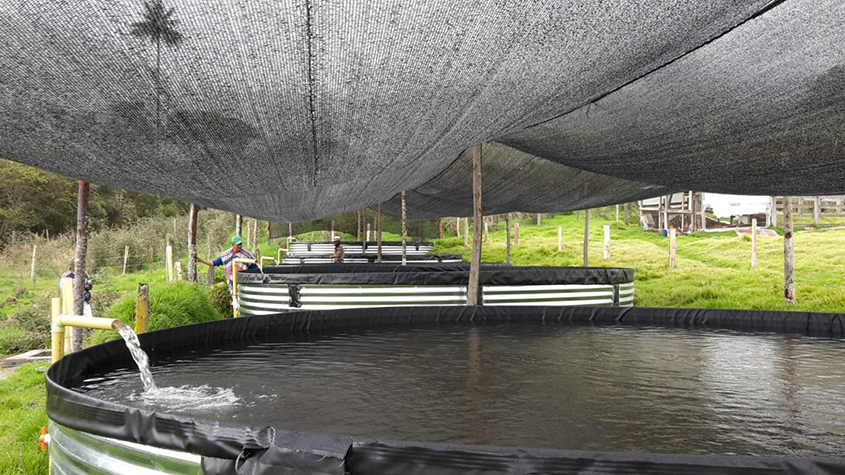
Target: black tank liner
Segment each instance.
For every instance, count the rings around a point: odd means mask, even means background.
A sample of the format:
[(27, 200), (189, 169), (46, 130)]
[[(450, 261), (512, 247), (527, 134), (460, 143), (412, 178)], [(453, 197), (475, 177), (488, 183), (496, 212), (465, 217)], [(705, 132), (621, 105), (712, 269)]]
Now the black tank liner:
[[(773, 457), (639, 454), (514, 448), (390, 441), (290, 432), (282, 428), (242, 426), (148, 411), (98, 400), (68, 389), (91, 374), (129, 366), (133, 363), (122, 341), (114, 341), (67, 355), (47, 371), (47, 409), (50, 419), (74, 429), (123, 440), (202, 455), (205, 473), (235, 474), (374, 475), (385, 474), (454, 475), (470, 473), (483, 475), (572, 473), (585, 474), (613, 473), (642, 474), (694, 473), (705, 474), (845, 474), (845, 458), (787, 458)], [(698, 309), (586, 307), (413, 307), (300, 312), (219, 321), (142, 334), (139, 339), (153, 361), (181, 354), (189, 348), (201, 351), (269, 341), (281, 341), (384, 326), (479, 325), (502, 323), (538, 324), (551, 321), (579, 325), (638, 325), (688, 328), (728, 329), (753, 332), (781, 332), (840, 339), (845, 337), (845, 314)]]

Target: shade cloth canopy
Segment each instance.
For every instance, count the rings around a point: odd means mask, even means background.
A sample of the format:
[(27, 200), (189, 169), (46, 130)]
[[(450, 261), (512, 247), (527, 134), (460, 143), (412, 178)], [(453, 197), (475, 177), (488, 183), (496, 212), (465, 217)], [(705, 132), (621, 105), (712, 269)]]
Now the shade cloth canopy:
[(0, 156), (94, 183), (167, 195), (202, 205), (281, 222), (313, 219), (374, 205), (407, 190), (410, 216), (471, 214), (467, 147), (485, 144), (485, 199), (487, 211), (556, 211), (617, 203), (678, 189), (747, 194), (845, 194), (845, 142), (842, 138), (845, 98), (845, 3), (838, 0), (711, 0), (635, 1), (615, 0), (406, 1), (244, 0), (94, 0), (79, 2), (5, 0), (0, 6)]

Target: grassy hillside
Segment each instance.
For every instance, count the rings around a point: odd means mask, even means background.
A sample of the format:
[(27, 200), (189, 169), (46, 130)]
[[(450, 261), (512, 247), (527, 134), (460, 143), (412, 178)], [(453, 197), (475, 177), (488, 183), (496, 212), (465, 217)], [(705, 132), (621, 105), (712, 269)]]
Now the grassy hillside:
[[(590, 266), (634, 267), (636, 283), (635, 305), (641, 306), (800, 310), (845, 312), (845, 229), (819, 232), (799, 232), (795, 233), (796, 305), (786, 305), (783, 300), (783, 240), (781, 236), (759, 236), (758, 241), (758, 263), (755, 269), (750, 268), (751, 240), (749, 236), (739, 236), (733, 231), (721, 233), (695, 233), (689, 236), (678, 236), (676, 269), (668, 269), (668, 239), (636, 226), (625, 226), (623, 221), (612, 221), (610, 211), (603, 217), (592, 214), (590, 233)], [(582, 265), (583, 217), (577, 222), (574, 214), (545, 219), (540, 227), (531, 220), (520, 221), (520, 244), (512, 248), (512, 265), (577, 266)], [(482, 254), (484, 262), (505, 262), (505, 233), (503, 228), (490, 234), (491, 241), (484, 245)], [(462, 253), (467, 261), (471, 250), (463, 248), (463, 238), (449, 237), (437, 243), (436, 252)], [(603, 259), (603, 225), (611, 225), (611, 258)], [(563, 227), (562, 251), (557, 250), (557, 226)]]

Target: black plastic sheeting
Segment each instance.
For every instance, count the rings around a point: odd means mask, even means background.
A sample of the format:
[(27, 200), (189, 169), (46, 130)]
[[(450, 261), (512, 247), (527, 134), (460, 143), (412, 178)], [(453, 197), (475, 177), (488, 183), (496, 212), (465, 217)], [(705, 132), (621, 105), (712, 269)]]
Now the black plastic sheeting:
[[(487, 210), (538, 212), (614, 203), (660, 192), (657, 188), (768, 194), (837, 194), (845, 192), (845, 149), (841, 141), (845, 104), (845, 4), (840, 0), (620, 0), (404, 1), (340, 2), (325, 0), (149, 0), (93, 0), (78, 2), (7, 0), (0, 3), (0, 156), (106, 186), (164, 194), (205, 206), (278, 222), (304, 221), (372, 206), (409, 190), (420, 214), (465, 215), (471, 198), (464, 159), (450, 169), (464, 150), (478, 144), (493, 143), (485, 167)], [(599, 178), (572, 168), (607, 175)]]
[[(434, 261), (441, 262), (445, 260), (450, 261), (461, 261), (463, 257), (461, 254), (427, 254), (425, 255), (407, 255), (405, 258), (408, 264), (413, 265), (419, 261)], [(377, 263), (379, 257), (374, 253), (368, 253), (364, 254), (358, 253), (351, 254), (346, 252), (343, 257), (348, 264), (351, 259), (367, 259), (369, 264)], [(306, 260), (317, 258), (330, 259), (331, 254), (324, 254), (325, 255), (293, 256), (288, 256), (284, 257), (285, 265), (289, 265), (299, 259), (301, 264), (305, 264)], [(403, 256), (399, 255), (391, 254), (382, 256), (382, 262), (388, 262), (392, 263), (401, 262)]]
[[(466, 285), (469, 281), (469, 263), (419, 264), (408, 266), (387, 263), (377, 264), (329, 264), (265, 266), (263, 271), (255, 269), (238, 273), (239, 283), (288, 284), (433, 285)], [(575, 267), (544, 267), (532, 266), (520, 267), (497, 264), (482, 264), (480, 274), (480, 285), (536, 285), (559, 284), (610, 285), (634, 282), (634, 269), (627, 268)]]
[[(389, 441), (291, 432), (271, 427), (249, 427), (153, 412), (101, 401), (68, 389), (89, 375), (132, 365), (131, 357), (122, 341), (114, 341), (67, 355), (47, 371), (47, 413), (51, 419), (70, 428), (113, 438), (202, 455), (205, 473), (221, 474), (382, 475), (404, 473), (423, 475), (590, 474), (622, 473), (641, 474), (690, 473), (719, 474), (798, 474), (837, 475), (845, 472), (845, 458), (788, 458), (770, 457), (639, 454), (513, 448)], [(539, 324), (550, 321), (579, 325), (641, 325), (686, 328), (728, 329), (755, 332), (781, 332), (831, 338), (845, 338), (845, 314), (753, 311), (738, 310), (587, 307), (419, 307), (300, 312), (225, 320), (175, 328), (140, 335), (141, 344), (153, 361), (182, 354), (189, 349), (210, 351), (261, 342), (316, 338), (324, 334), (392, 326), (423, 325), (479, 325), (501, 323)]]

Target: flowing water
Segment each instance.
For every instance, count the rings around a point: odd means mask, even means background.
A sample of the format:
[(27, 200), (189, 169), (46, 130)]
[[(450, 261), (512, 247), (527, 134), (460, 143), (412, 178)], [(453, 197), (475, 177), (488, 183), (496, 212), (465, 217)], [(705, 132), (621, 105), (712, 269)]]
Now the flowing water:
[(140, 377), (145, 390), (155, 390), (156, 386), (150, 370), (148, 355), (141, 349), (139, 340), (134, 331), (127, 325), (119, 321), (115, 325), (115, 329), (124, 340), (127, 347), (140, 372)]
[(339, 335), (308, 341), (260, 344), (203, 353), (189, 352), (155, 364), (157, 383), (171, 386), (163, 397), (142, 388), (133, 369), (93, 376), (75, 389), (99, 398), (148, 409), (259, 426), (271, 425), (286, 429), (388, 439), (609, 451), (800, 456), (845, 456), (845, 341), (781, 335), (652, 328), (547, 325), (527, 326), (501, 325), (382, 330)]

